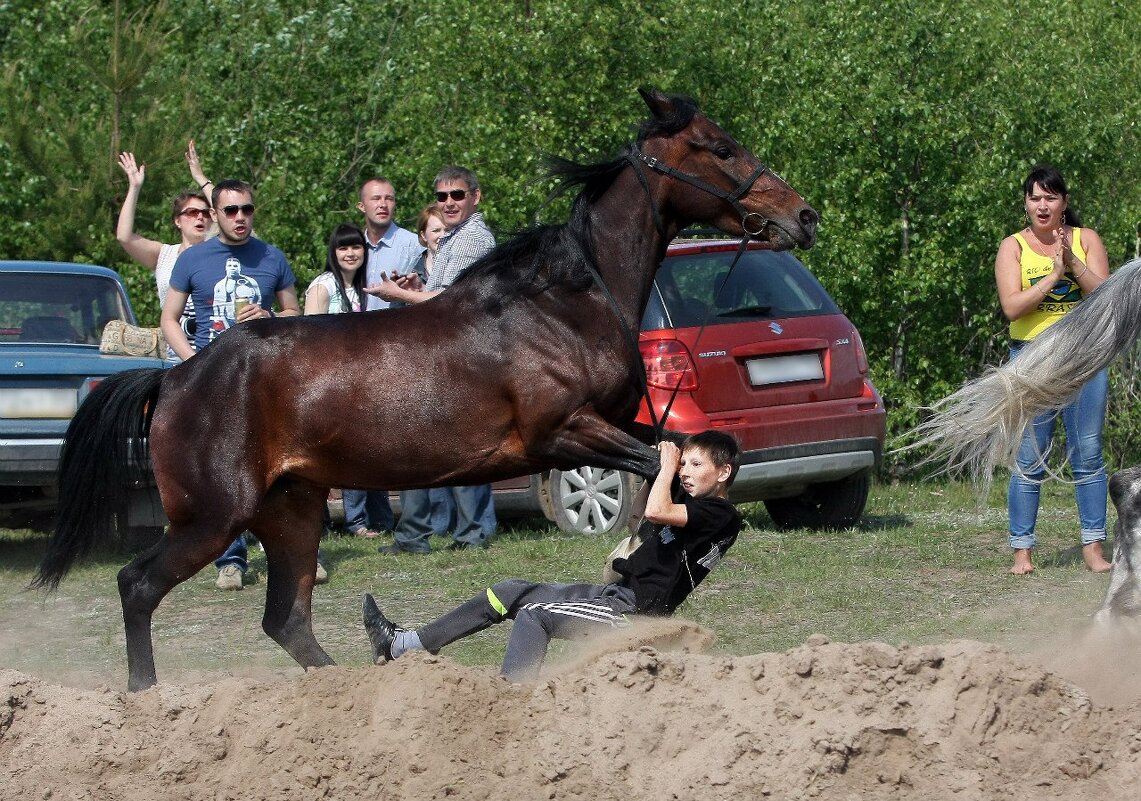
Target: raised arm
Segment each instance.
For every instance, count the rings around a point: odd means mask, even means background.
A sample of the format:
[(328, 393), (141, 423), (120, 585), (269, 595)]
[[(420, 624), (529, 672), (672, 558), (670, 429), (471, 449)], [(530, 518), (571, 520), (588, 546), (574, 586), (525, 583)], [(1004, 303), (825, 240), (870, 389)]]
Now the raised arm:
[(653, 482), (647, 499), (644, 517), (654, 523), (682, 527), (688, 522), (688, 512), (685, 505), (674, 502), (671, 493), (673, 479), (677, 474), (680, 466), (681, 452), (677, 445), (669, 441), (662, 441), (659, 445), (661, 467)]
[(193, 180), (200, 190), (206, 194), (207, 204), (212, 207), (212, 203), (211, 192), (207, 191), (207, 187), (213, 187), (213, 182), (206, 177), (201, 167), (194, 140), (192, 138), (188, 143), (188, 148), (186, 154), (186, 158), (190, 171)]
[(137, 205), (141, 189), (145, 179), (145, 165), (138, 165), (132, 152), (122, 152), (117, 161), (128, 177), (128, 189), (119, 216), (116, 231), (116, 238), (128, 255), (135, 261), (152, 271), (156, 269), (162, 243), (138, 235), (134, 230)]

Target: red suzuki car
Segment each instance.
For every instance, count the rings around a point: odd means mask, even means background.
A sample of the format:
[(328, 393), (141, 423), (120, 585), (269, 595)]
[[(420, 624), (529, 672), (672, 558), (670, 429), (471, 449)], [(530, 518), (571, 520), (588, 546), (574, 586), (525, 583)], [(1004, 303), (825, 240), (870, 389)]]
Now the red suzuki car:
[[(735, 502), (763, 501), (776, 524), (783, 528), (839, 528), (854, 525), (863, 514), (873, 471), (880, 461), (887, 428), (883, 402), (868, 378), (868, 363), (858, 331), (807, 269), (790, 252), (774, 252), (762, 243), (751, 243), (730, 273), (740, 243), (736, 241), (680, 240), (671, 244), (658, 274), (641, 326), (640, 343), (652, 400), (659, 419), (677, 388), (667, 421), (668, 429), (688, 434), (711, 428), (733, 433), (743, 447), (742, 467), (729, 496)], [(502, 514), (542, 512), (566, 531), (602, 534), (626, 522), (635, 479), (617, 471), (586, 467), (571, 471), (555, 471), (494, 484), (497, 511)], [(638, 420), (651, 423), (645, 406)]]

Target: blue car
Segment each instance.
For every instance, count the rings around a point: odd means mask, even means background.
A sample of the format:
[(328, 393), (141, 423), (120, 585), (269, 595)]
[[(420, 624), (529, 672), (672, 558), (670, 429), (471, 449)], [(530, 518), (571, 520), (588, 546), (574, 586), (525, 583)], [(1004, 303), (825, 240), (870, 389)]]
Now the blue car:
[[(54, 508), (59, 454), (65, 431), (78, 406), (101, 380), (115, 372), (142, 367), (171, 366), (163, 359), (102, 354), (99, 347), (104, 326), (113, 319), (137, 323), (120, 275), (107, 268), (83, 264), (25, 261), (0, 261), (0, 517)], [(125, 513), (127, 542), (138, 544), (155, 539), (165, 522), (149, 471), (143, 470)]]

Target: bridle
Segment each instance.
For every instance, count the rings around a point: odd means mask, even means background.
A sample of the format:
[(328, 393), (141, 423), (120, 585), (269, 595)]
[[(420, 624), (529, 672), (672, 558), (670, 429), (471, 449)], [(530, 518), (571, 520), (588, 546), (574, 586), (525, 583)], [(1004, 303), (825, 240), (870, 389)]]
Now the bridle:
[[(731, 191), (726, 191), (692, 175), (680, 171), (645, 153), (636, 145), (631, 145), (625, 155), (647, 196), (656, 229), (664, 240), (668, 237), (652, 194), (648, 179), (642, 168), (642, 164), (663, 175), (681, 181), (727, 202), (741, 215), (742, 228), (747, 235), (742, 240), (718, 293), (727, 285), (733, 270), (748, 246), (750, 240), (759, 236), (772, 222), (760, 214), (747, 210), (740, 200), (769, 169), (763, 162)], [(665, 424), (680, 387), (680, 377), (659, 421), (649, 394), (649, 389), (636, 334), (627, 323), (617, 302), (609, 290), (591, 259), (587, 259), (587, 265), (594, 279), (609, 302), (619, 321), (631, 351), (636, 357), (638, 365), (637, 373), (642, 394), (645, 398), (653, 427), (655, 442), (660, 442)], [(695, 342), (699, 340), (707, 325), (707, 318), (700, 327)]]
[(761, 214), (746, 210), (740, 200), (765, 173), (770, 171), (766, 164), (759, 164), (750, 176), (740, 182), (736, 188), (731, 191), (726, 191), (690, 174), (682, 172), (645, 153), (635, 145), (631, 145), (626, 155), (626, 159), (632, 166), (649, 199), (656, 228), (662, 236), (666, 236), (657, 207), (650, 192), (649, 183), (642, 169), (642, 162), (651, 169), (668, 177), (681, 181), (727, 202), (741, 215), (742, 228), (749, 238), (758, 237), (771, 222)]

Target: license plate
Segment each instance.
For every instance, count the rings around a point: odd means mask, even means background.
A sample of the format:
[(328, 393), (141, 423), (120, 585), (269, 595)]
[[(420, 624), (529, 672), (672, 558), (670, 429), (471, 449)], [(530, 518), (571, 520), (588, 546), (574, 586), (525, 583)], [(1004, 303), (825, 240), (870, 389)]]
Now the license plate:
[(0, 389), (0, 418), (17, 419), (31, 418), (44, 419), (69, 419), (74, 416), (77, 408), (77, 393), (74, 389), (12, 388)]
[(814, 353), (795, 354), (751, 359), (746, 362), (751, 384), (757, 386), (808, 380), (818, 380), (823, 378), (822, 364), (819, 355)]

